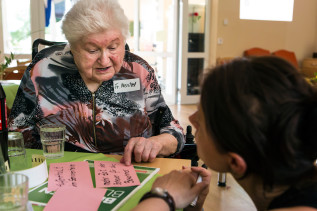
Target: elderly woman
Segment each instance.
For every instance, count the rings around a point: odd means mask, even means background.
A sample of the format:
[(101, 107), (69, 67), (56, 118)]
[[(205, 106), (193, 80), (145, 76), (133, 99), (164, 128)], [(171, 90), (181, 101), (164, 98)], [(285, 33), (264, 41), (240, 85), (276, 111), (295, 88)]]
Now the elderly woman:
[[(202, 86), (201, 99), (197, 111), (188, 118), (196, 129), (196, 138), (198, 154), (208, 167), (219, 172), (227, 172), (231, 174), (248, 194), (259, 211), (269, 210), (280, 211), (317, 211), (317, 205), (317, 135), (316, 131), (317, 123), (317, 90), (304, 79), (297, 69), (287, 62), (277, 57), (259, 57), (255, 58), (236, 60), (225, 65), (216, 67), (206, 75)], [(204, 201), (208, 193), (208, 187), (210, 180), (210, 171), (195, 167), (190, 171), (174, 171), (157, 179), (153, 185), (152, 191), (144, 196), (135, 210), (168, 211), (186, 207), (186, 210), (201, 210)], [(187, 206), (198, 196), (196, 207)], [(203, 178), (201, 183), (195, 184), (198, 173)]]
[(62, 28), (69, 44), (50, 47), (39, 52), (30, 65), (22, 79), (11, 113), (9, 121), (10, 130), (23, 132), (26, 147), (35, 148), (40, 148), (39, 126), (48, 123), (61, 123), (66, 125), (66, 143), (65, 150), (86, 151), (107, 153), (124, 152), (123, 161), (129, 165), (133, 156), (136, 162), (147, 161), (151, 162), (158, 156), (168, 156), (181, 151), (184, 144), (184, 138), (182, 129), (177, 121), (173, 117), (164, 100), (153, 69), (141, 58), (125, 50), (125, 42), (128, 36), (128, 20), (119, 4), (116, 0), (79, 0), (66, 15)]

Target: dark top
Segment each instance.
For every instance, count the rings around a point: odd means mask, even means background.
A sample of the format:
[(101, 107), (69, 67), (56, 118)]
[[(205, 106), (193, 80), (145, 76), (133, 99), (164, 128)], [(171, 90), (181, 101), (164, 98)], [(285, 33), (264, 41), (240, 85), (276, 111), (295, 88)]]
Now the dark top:
[(306, 186), (300, 189), (295, 187), (293, 187), (289, 189), (281, 195), (274, 199), (269, 206), (268, 209), (273, 209), (291, 207), (299, 206), (303, 206), (317, 208), (317, 181), (313, 182), (315, 183)]

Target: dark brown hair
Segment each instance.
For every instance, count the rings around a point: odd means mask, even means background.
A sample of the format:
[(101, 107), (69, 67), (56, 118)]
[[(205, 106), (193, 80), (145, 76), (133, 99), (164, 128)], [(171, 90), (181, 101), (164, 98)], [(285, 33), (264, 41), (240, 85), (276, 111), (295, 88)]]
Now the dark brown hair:
[(216, 67), (206, 74), (202, 85), (201, 98), (201, 103), (205, 118), (207, 129), (216, 142), (217, 147), (220, 151), (237, 153), (245, 159), (248, 167), (247, 173), (257, 174), (263, 179), (264, 187), (270, 189), (275, 185), (290, 185), (295, 183), (301, 178), (314, 170), (314, 163), (317, 158), (317, 92), (291, 64), (277, 57), (268, 57), (262, 57), (238, 59), (224, 65)]

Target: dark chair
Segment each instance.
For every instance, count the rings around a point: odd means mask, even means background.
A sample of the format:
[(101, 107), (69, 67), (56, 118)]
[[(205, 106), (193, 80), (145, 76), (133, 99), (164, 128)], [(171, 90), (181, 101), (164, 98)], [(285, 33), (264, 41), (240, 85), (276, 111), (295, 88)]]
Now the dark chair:
[[(40, 39), (37, 39), (33, 42), (32, 47), (32, 61), (36, 55), (39, 51), (39, 47), (40, 45), (47, 46), (60, 45), (64, 45), (67, 43), (65, 42), (61, 42), (49, 41), (44, 39), (38, 38)], [(130, 49), (127, 43), (125, 46), (125, 50), (128, 51), (130, 51)]]
[(178, 156), (179, 158), (184, 159), (190, 159), (191, 161), (191, 166), (198, 166), (198, 162), (199, 158), (197, 152), (197, 147), (195, 142), (194, 141), (194, 137), (192, 133), (192, 128), (189, 124), (186, 129), (186, 133), (185, 138), (186, 142), (184, 147), (183, 149)]
[(32, 61), (36, 55), (39, 51), (39, 47), (40, 45), (47, 46), (59, 45), (66, 44), (66, 42), (60, 42), (50, 41), (39, 38), (40, 39), (37, 39), (33, 42), (32, 47)]
[[(192, 133), (192, 128), (189, 124), (186, 129), (185, 141), (186, 141), (183, 149), (180, 153), (174, 156), (172, 156), (172, 158), (185, 159), (190, 159), (191, 161), (191, 166), (198, 166), (198, 162), (199, 158), (197, 154), (197, 149), (196, 144), (194, 141), (194, 137)], [(154, 123), (152, 126), (153, 130), (153, 135), (157, 135), (160, 134), (160, 125), (162, 121), (163, 115), (165, 112), (167, 108), (168, 107), (159, 107), (155, 118)]]

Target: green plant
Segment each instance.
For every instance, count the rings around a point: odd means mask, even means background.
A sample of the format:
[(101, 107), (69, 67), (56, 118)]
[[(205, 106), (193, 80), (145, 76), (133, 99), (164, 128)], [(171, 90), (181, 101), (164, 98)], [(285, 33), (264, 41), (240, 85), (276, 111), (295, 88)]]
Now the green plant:
[(192, 23), (196, 23), (201, 17), (198, 13), (199, 12), (192, 12), (194, 13), (190, 13), (189, 15), (191, 19)]
[(313, 85), (316, 85), (317, 83), (317, 72), (315, 72), (314, 75), (316, 77), (312, 77), (308, 78), (307, 76), (307, 80)]
[[(12, 52), (11, 51), (10, 57), (6, 57), (6, 56), (4, 57), (5, 61), (4, 63), (0, 63), (0, 73), (2, 74), (4, 71), (10, 64), (14, 58), (14, 56)], [(1, 54), (1, 50), (0, 52)]]
[(197, 13), (199, 12), (194, 12), (194, 11), (191, 13), (189, 13), (189, 21), (191, 28), (191, 32), (192, 32), (196, 31), (194, 29), (194, 25), (196, 25), (201, 18), (201, 16)]

